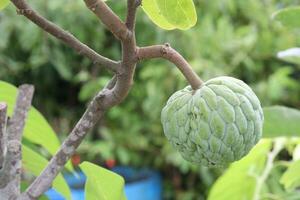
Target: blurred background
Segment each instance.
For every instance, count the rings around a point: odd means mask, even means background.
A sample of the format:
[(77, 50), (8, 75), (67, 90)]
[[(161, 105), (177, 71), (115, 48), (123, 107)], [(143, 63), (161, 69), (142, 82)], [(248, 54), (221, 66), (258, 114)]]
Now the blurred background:
[[(276, 58), (276, 52), (300, 45), (299, 30), (288, 30), (270, 18), (276, 10), (293, 5), (299, 5), (300, 0), (214, 0), (195, 0), (198, 16), (198, 21), (195, 27), (187, 31), (165, 31), (154, 25), (140, 9), (138, 13), (136, 29), (138, 46), (169, 43), (185, 57), (203, 80), (222, 75), (229, 75), (243, 80), (251, 86), (264, 106), (279, 104), (300, 109), (300, 67), (284, 62)], [(138, 64), (133, 88), (128, 97), (123, 103), (107, 112), (105, 117), (87, 137), (73, 158), (74, 164), (87, 160), (109, 168), (120, 165), (138, 168), (146, 167), (159, 171), (163, 181), (163, 199), (178, 199), (182, 200), (205, 199), (212, 184), (223, 173), (222, 169), (208, 169), (186, 163), (172, 148), (165, 138), (160, 121), (160, 111), (170, 95), (187, 84), (180, 72), (171, 64), (162, 60), (152, 60)], [(61, 139), (65, 138), (85, 109), (88, 102), (106, 83), (112, 77), (106, 70), (95, 66), (87, 59), (77, 55), (74, 51), (42, 31), (23, 17), (17, 15), (12, 5), (0, 13), (0, 79), (16, 85), (31, 83), (36, 87), (34, 105), (45, 116)], [(121, 55), (120, 44), (111, 34), (85, 6), (82, 0), (53, 0), (49, 1), (31, 0), (32, 5), (49, 19), (68, 30), (102, 55), (119, 60)], [(110, 0), (108, 5), (124, 19), (126, 11), (126, 1)]]

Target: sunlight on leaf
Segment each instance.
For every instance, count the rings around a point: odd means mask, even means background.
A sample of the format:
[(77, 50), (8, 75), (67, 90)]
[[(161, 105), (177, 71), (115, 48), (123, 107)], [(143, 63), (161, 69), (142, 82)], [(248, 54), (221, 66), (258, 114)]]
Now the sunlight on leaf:
[(278, 52), (277, 56), (278, 58), (287, 62), (290, 62), (291, 63), (300, 65), (300, 48), (298, 48), (294, 47), (296, 48), (292, 48), (282, 51)]
[(192, 27), (196, 24), (197, 20), (197, 15), (194, 4), (192, 0), (144, 0), (142, 5), (143, 9), (152, 21), (156, 24), (162, 28), (167, 30), (176, 29), (186, 30)]
[(280, 183), (282, 183), (286, 189), (294, 189), (299, 186), (300, 186), (300, 178), (299, 174), (300, 170), (300, 160), (297, 161), (292, 163), (291, 164), (287, 170), (282, 176), (280, 180)]
[(7, 7), (10, 1), (8, 0), (0, 0), (0, 11), (6, 7), (6, 5)]
[(168, 22), (176, 26), (180, 29), (184, 30), (189, 28), (195, 25), (197, 21), (197, 16), (194, 4), (192, 0), (155, 0), (158, 2), (158, 6), (161, 12), (164, 16)]
[(162, 28), (167, 30), (171, 30), (176, 28), (176, 26), (171, 25), (165, 18), (161, 13), (160, 11), (157, 3), (156, 0), (143, 0), (142, 7), (145, 12), (154, 23)]

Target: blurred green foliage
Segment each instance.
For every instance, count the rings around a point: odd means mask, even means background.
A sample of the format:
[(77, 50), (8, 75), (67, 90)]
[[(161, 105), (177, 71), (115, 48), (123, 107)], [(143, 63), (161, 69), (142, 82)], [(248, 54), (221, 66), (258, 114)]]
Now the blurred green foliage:
[[(221, 0), (217, 1), (203, 0), (194, 0), (199, 18), (195, 27), (187, 31), (165, 31), (155, 26), (141, 10), (138, 14), (137, 27), (137, 41), (140, 46), (158, 44), (168, 42), (182, 54), (204, 80), (221, 75), (228, 75), (242, 79), (253, 88), (264, 106), (279, 104), (300, 108), (300, 67), (277, 59), (276, 52), (300, 45), (299, 29), (287, 29), (271, 19), (272, 13), (281, 8), (299, 4), (300, 0)], [(171, 147), (163, 135), (160, 119), (160, 112), (168, 97), (175, 91), (182, 88), (187, 84), (181, 74), (173, 65), (161, 60), (153, 60), (138, 64), (134, 87), (128, 97), (121, 105), (110, 110), (105, 118), (81, 146), (79, 152), (84, 159), (102, 162), (107, 159), (115, 159), (121, 164), (139, 166), (151, 166), (160, 170), (165, 175), (165, 199), (178, 199), (182, 200), (205, 199), (211, 186), (222, 171), (217, 169), (206, 169), (187, 163)], [(15, 13), (14, 9), (11, 5), (0, 14), (0, 79), (18, 85), (25, 82), (35, 84), (36, 94), (34, 104), (51, 122), (60, 137), (64, 138), (84, 110), (85, 105), (96, 92), (103, 87), (111, 75), (76, 53), (52, 37), (43, 32), (30, 22)], [(45, 1), (31, 0), (32, 5), (48, 18), (71, 32), (82, 41), (103, 55), (115, 59), (121, 59), (120, 44), (99, 22), (97, 18), (86, 8), (82, 0), (57, 0)], [(125, 1), (112, 0), (107, 3), (124, 19), (125, 11)]]

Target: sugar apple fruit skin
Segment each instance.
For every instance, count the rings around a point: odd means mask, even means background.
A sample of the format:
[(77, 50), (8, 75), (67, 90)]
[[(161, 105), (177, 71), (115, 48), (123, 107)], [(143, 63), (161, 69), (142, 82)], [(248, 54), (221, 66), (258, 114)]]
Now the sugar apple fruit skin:
[(161, 119), (165, 135), (174, 148), (178, 150), (184, 159), (193, 163), (197, 163), (209, 167), (225, 167), (230, 163), (238, 160), (245, 156), (259, 140), (262, 134), (262, 127), (264, 118), (262, 109), (258, 98), (249, 86), (242, 81), (231, 77), (222, 76), (207, 81), (199, 89), (194, 90), (189, 86), (181, 90), (174, 93), (169, 99), (161, 114)]

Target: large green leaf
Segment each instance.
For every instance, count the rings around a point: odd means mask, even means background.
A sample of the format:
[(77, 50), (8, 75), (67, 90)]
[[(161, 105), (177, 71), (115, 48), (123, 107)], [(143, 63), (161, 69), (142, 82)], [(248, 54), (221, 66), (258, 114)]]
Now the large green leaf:
[(194, 0), (143, 0), (143, 8), (146, 13), (153, 22), (159, 26), (164, 29), (170, 30), (176, 28), (184, 30), (188, 29), (195, 25), (197, 21), (197, 15), (193, 1)]
[[(29, 148), (23, 145), (22, 150), (22, 154), (23, 158), (22, 160), (23, 164), (23, 168), (29, 172), (31, 172), (33, 175), (38, 176), (47, 164), (48, 160), (44, 158), (40, 155)], [(55, 190), (61, 194), (67, 199), (71, 199), (71, 193), (67, 183), (61, 174), (58, 174), (58, 175), (54, 180), (52, 185)]]
[(87, 178), (87, 180), (85, 186), (85, 200), (125, 200), (126, 198), (124, 192), (124, 179), (120, 176), (108, 170), (101, 167), (88, 162), (83, 162), (80, 166), (80, 167), (85, 174)]
[(208, 200), (226, 200), (230, 199), (231, 200), (252, 199), (254, 192), (256, 184), (256, 180), (255, 176), (259, 176), (263, 170), (267, 155), (271, 147), (271, 141), (266, 139), (260, 141), (250, 152), (248, 155), (241, 160), (232, 164), (224, 174), (216, 181), (211, 190), (209, 194)]
[(283, 175), (280, 180), (280, 184), (281, 182), (285, 187), (287, 189), (293, 189), (299, 186), (300, 186), (300, 178), (299, 174), (300, 170), (300, 160), (293, 162), (288, 168), (286, 172)]
[(284, 25), (288, 27), (296, 28), (300, 28), (300, 7), (290, 7), (292, 8), (288, 8), (280, 10), (273, 15), (274, 19), (278, 20), (279, 21)]
[(0, 0), (0, 10), (4, 9), (9, 3), (11, 1), (7, 0)]
[(300, 136), (300, 111), (296, 109), (286, 107), (282, 106), (272, 106), (270, 107), (266, 107), (263, 109), (265, 118), (263, 130), (263, 137), (270, 137), (289, 136)]
[[(29, 112), (25, 127), (23, 136), (28, 140), (35, 144), (41, 145), (43, 147), (52, 155), (56, 153), (56, 152), (60, 146), (60, 142), (55, 133), (51, 127), (45, 119), (40, 113), (39, 111), (32, 107)], [(15, 104), (18, 90), (16, 87), (6, 82), (0, 81), (0, 101), (7, 103), (8, 107), (8, 115), (11, 115)], [(70, 161), (66, 166), (68, 170), (73, 170), (72, 164), (71, 166)]]

